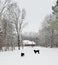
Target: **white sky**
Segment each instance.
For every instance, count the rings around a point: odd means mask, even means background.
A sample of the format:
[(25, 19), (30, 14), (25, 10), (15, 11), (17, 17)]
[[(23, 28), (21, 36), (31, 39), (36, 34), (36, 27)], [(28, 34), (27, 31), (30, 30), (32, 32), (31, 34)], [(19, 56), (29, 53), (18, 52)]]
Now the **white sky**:
[(35, 32), (39, 31), (40, 27), (41, 29), (41, 24), (43, 21), (46, 15), (50, 14), (52, 11), (52, 4), (53, 6), (56, 2), (56, 0), (17, 0), (18, 4), (19, 4), (20, 8), (25, 8), (26, 12), (26, 15), (25, 22), (28, 22), (28, 25), (24, 28), (23, 32)]

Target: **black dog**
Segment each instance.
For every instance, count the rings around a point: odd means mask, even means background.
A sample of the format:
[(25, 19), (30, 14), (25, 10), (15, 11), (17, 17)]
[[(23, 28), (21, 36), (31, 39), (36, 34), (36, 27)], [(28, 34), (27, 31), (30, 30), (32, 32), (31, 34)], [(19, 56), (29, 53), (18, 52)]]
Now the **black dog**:
[(24, 53), (21, 53), (21, 56), (24, 56)]
[(39, 55), (39, 50), (34, 50), (35, 55), (37, 52)]

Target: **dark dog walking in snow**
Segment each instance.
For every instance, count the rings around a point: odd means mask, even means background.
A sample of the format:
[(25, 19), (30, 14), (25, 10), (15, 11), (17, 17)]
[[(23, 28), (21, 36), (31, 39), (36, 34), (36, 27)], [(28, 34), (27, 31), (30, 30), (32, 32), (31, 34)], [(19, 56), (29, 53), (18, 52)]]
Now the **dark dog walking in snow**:
[(40, 53), (39, 50), (34, 50), (35, 55), (37, 52), (39, 54)]
[(24, 53), (21, 53), (21, 56), (24, 56)]

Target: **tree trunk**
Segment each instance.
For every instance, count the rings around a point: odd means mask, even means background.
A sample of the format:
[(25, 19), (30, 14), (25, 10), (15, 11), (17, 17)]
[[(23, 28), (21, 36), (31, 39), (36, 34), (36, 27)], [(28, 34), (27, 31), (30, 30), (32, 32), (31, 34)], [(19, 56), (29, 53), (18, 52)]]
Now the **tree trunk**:
[(51, 37), (51, 44), (50, 46), (52, 49), (53, 45), (53, 36), (54, 30), (52, 28), (52, 30), (51, 34), (52, 32)]
[(20, 44), (19, 33), (18, 36), (18, 48), (20, 51)]

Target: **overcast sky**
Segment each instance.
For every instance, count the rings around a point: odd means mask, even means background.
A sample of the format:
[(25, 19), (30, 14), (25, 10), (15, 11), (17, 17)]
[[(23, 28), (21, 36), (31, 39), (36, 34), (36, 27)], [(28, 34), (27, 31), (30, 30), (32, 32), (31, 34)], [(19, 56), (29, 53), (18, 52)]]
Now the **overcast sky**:
[(40, 27), (41, 29), (41, 24), (43, 21), (46, 15), (50, 14), (52, 11), (52, 4), (53, 6), (56, 2), (56, 0), (17, 0), (18, 4), (19, 4), (20, 8), (25, 8), (26, 12), (26, 15), (25, 22), (28, 22), (28, 25), (24, 28), (23, 32), (35, 32), (39, 31)]

